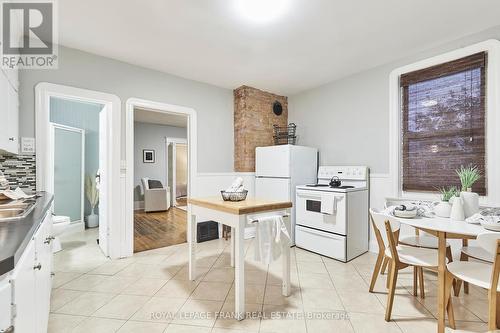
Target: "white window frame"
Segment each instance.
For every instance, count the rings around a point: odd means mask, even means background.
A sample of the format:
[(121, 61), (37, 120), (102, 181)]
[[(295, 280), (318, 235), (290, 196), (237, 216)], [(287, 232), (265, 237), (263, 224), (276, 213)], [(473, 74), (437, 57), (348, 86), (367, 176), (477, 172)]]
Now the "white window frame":
[(392, 183), (392, 195), (401, 198), (430, 199), (437, 199), (439, 195), (422, 192), (411, 192), (402, 190), (401, 164), (401, 115), (400, 108), (401, 104), (400, 83), (400, 75), (458, 59), (480, 52), (488, 52), (487, 70), (485, 122), (486, 142), (487, 195), (480, 197), (480, 205), (496, 206), (500, 205), (500, 144), (500, 140), (500, 41), (492, 39), (452, 51), (408, 65), (393, 70), (390, 75), (389, 91), (390, 105), (390, 146), (389, 150), (390, 166), (390, 172)]

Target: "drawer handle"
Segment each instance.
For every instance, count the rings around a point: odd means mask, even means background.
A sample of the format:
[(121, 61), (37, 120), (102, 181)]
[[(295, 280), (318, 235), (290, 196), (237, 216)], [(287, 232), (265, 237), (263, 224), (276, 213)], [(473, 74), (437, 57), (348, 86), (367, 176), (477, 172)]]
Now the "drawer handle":
[(38, 263), (38, 265), (34, 266), (33, 269), (36, 270), (41, 270), (42, 266), (41, 263)]
[(8, 139), (9, 141), (13, 141), (16, 139), (13, 137), (9, 137)]
[(50, 244), (53, 239), (54, 241), (55, 237), (53, 236), (49, 236), (49, 238), (48, 236), (44, 242), (46, 244)]
[(14, 326), (9, 326), (9, 327), (5, 329), (2, 329), (1, 328), (0, 333), (13, 333), (14, 331)]

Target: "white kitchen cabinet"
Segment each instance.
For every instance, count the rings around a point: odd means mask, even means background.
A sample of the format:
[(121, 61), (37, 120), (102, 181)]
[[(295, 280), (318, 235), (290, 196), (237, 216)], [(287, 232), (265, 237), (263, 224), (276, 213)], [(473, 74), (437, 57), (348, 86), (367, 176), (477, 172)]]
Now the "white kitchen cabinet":
[(35, 286), (36, 272), (34, 268), (35, 264), (35, 243), (30, 241), (20, 259), (16, 265), (12, 278), (14, 317), (14, 324), (15, 332), (35, 332), (35, 324), (34, 315), (36, 311), (35, 298)]
[(52, 255), (53, 257), (51, 242), (52, 242), (51, 233), (52, 227), (51, 214), (49, 213), (38, 231), (35, 235), (36, 263), (35, 267), (39, 267), (36, 272), (35, 287), (35, 301), (36, 309), (35, 324), (36, 332), (44, 333), (47, 331), (48, 323), (48, 317), (50, 309), (51, 280), (52, 266)]
[(16, 154), (18, 153), (19, 129), (19, 111), (18, 88), (18, 81), (17, 70), (11, 70), (7, 71), (2, 70), (0, 74), (0, 121), (3, 125), (0, 125), (0, 151)]
[(27, 246), (21, 258), (14, 269), (11, 280), (13, 292), (13, 307), (14, 311), (13, 325), (16, 333), (46, 333), (47, 331), (50, 306), (52, 257), (51, 235), (50, 234), (52, 227), (52, 215), (49, 211), (33, 237)]

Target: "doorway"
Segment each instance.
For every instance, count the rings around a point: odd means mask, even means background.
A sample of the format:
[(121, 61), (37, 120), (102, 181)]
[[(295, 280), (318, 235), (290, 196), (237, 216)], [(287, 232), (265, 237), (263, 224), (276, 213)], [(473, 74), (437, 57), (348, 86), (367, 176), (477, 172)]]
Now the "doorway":
[[(179, 138), (184, 140), (185, 147), (186, 173), (185, 189), (181, 198), (187, 200), (193, 189), (192, 181), (196, 172), (196, 113), (193, 109), (172, 105), (137, 99), (129, 99), (127, 103), (126, 140), (127, 168), (126, 205), (127, 209), (126, 230), (127, 238), (130, 251), (141, 251), (186, 242), (186, 231), (187, 212), (178, 207), (177, 197), (170, 176), (173, 170), (169, 174), (168, 165), (169, 146), (166, 138)], [(145, 140), (146, 136), (139, 134), (145, 123), (151, 123), (147, 126), (170, 126), (183, 128), (182, 134), (178, 132), (163, 133), (155, 142), (160, 143), (161, 149), (154, 142)], [(159, 195), (158, 200), (149, 201), (155, 191), (147, 191), (151, 186), (157, 187), (156, 191), (161, 192), (168, 193), (166, 206), (164, 194)], [(151, 135), (156, 131), (149, 129), (147, 133)], [(147, 201), (154, 202), (150, 206)]]
[[(134, 108), (134, 115), (134, 209), (134, 252), (139, 252), (173, 245), (185, 242), (187, 229), (186, 223), (187, 219), (186, 210), (178, 207), (178, 200), (187, 200), (187, 188), (188, 184), (187, 169), (187, 116), (143, 108)], [(173, 136), (178, 138), (172, 141)]]
[(167, 138), (167, 175), (168, 183), (171, 188), (171, 205), (187, 212), (187, 189), (188, 179), (187, 174), (188, 166), (187, 162), (188, 158), (187, 140), (180, 138)]
[[(40, 82), (35, 88), (36, 100), (36, 176), (37, 190), (54, 194), (54, 213), (70, 217), (72, 223), (68, 231), (83, 230), (85, 220), (89, 221), (89, 216), (93, 210), (98, 214), (98, 230), (96, 239), (103, 254), (112, 258), (118, 258), (124, 255), (120, 246), (121, 242), (119, 201), (120, 195), (119, 177), (120, 173), (120, 103), (118, 98), (113, 95), (77, 88)], [(81, 181), (86, 175), (95, 188), (99, 187), (99, 197), (98, 206), (85, 199), (85, 181)], [(71, 210), (66, 204), (65, 200), (70, 201)]]

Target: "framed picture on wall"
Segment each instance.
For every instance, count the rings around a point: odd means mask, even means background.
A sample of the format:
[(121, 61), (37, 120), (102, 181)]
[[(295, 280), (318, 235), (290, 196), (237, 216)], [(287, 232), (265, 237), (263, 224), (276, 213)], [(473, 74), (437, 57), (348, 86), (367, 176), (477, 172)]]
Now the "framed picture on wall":
[(153, 150), (144, 149), (143, 152), (143, 163), (155, 163), (155, 151)]

